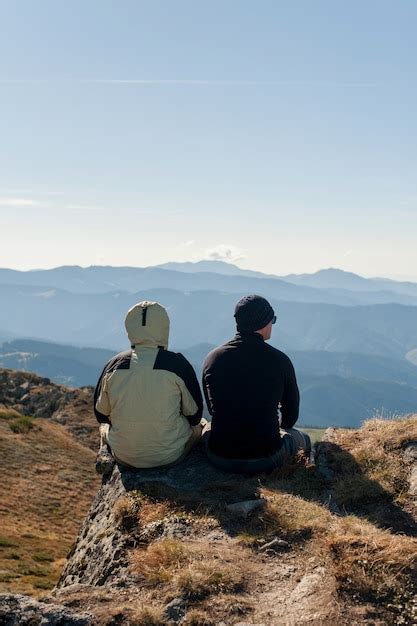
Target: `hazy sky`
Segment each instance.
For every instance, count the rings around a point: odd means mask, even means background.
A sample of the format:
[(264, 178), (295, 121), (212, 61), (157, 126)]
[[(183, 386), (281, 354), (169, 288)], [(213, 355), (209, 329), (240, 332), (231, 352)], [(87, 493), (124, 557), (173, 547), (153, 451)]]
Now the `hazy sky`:
[(228, 258), (243, 266), (274, 273), (307, 272), (332, 265), (367, 275), (417, 276), (417, 40), (415, 36), (417, 8), (416, 0), (352, 0), (343, 3), (332, 0), (70, 0), (0, 0), (0, 213), (1, 217), (0, 266), (19, 268), (49, 267), (64, 264), (149, 265), (177, 259)]

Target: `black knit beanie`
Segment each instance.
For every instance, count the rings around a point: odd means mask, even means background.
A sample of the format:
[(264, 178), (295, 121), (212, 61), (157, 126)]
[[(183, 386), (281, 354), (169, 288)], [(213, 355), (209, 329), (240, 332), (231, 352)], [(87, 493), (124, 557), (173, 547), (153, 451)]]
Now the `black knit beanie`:
[(263, 328), (274, 318), (274, 310), (266, 299), (258, 295), (248, 295), (240, 299), (236, 304), (234, 316), (237, 324), (237, 330), (240, 332), (253, 332)]

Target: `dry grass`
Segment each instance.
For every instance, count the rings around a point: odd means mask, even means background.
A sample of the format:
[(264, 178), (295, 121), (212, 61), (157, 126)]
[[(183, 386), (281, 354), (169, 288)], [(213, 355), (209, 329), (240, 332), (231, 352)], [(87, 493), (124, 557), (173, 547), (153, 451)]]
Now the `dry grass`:
[(265, 510), (261, 515), (261, 519), (265, 524), (265, 529), (268, 534), (276, 534), (290, 538), (298, 534), (310, 534), (314, 532), (323, 532), (327, 527), (332, 516), (326, 508), (315, 503), (293, 495), (278, 493), (272, 493), (265, 489), (265, 494), (269, 500)]
[(12, 419), (16, 419), (22, 416), (22, 414), (15, 410), (11, 408), (0, 407), (0, 419), (7, 420)]
[(0, 467), (2, 478), (0, 485), (0, 508), (1, 526), (0, 549), (0, 592), (26, 593), (32, 595), (40, 595), (55, 585), (61, 572), (65, 558), (78, 532), (80, 522), (87, 511), (99, 482), (94, 471), (94, 454), (74, 440), (63, 427), (40, 418), (34, 419), (36, 427), (23, 434), (12, 432), (9, 427), (10, 421), (16, 419), (15, 411), (7, 409), (8, 417), (0, 420)]
[(216, 593), (233, 593), (242, 591), (245, 586), (248, 571), (250, 567), (244, 560), (248, 558), (247, 553), (238, 544), (233, 548), (223, 549), (214, 554), (209, 545), (201, 543), (194, 543), (173, 539), (162, 539), (153, 542), (144, 549), (135, 550), (131, 558), (132, 570), (152, 586), (165, 585), (179, 593), (195, 599), (201, 599)]
[[(401, 497), (407, 488), (407, 480), (409, 468), (404, 463), (402, 457), (403, 450), (408, 441), (417, 440), (417, 419), (414, 415), (403, 419), (387, 420), (377, 418), (366, 421), (362, 429), (358, 431), (352, 430), (341, 430), (336, 432), (336, 442), (342, 449), (350, 453), (357, 465), (353, 469), (353, 474), (362, 473), (381, 487), (385, 492), (395, 496)], [(362, 499), (361, 489), (359, 491), (360, 500)], [(378, 497), (379, 493), (375, 493), (373, 497)], [(363, 494), (364, 498), (368, 494)]]
[(130, 623), (135, 626), (162, 626), (167, 623), (166, 619), (163, 614), (162, 610), (149, 606), (142, 606), (136, 610), (133, 615), (132, 620)]
[[(139, 519), (141, 524), (145, 526), (154, 522), (160, 521), (167, 517), (175, 511), (173, 505), (168, 503), (164, 501), (160, 502), (155, 502), (147, 500), (143, 502), (141, 507), (139, 511)], [(176, 512), (178, 513), (178, 509)]]
[(333, 558), (335, 574), (342, 591), (347, 592), (357, 600), (372, 602), (397, 604), (403, 606), (404, 601), (411, 600), (413, 596), (413, 587), (412, 580), (417, 562), (417, 541), (406, 536), (394, 535), (388, 531), (377, 529), (372, 524), (351, 516), (335, 521), (323, 541)]
[(190, 597), (202, 598), (219, 593), (238, 593), (244, 590), (245, 586), (245, 575), (242, 569), (238, 568), (235, 563), (227, 563), (219, 558), (210, 558), (203, 561), (195, 560), (188, 564), (185, 568), (181, 570), (177, 578), (177, 584), (180, 591)]
[(132, 562), (134, 571), (139, 574), (149, 583), (153, 585), (169, 581), (179, 569), (183, 565), (190, 560), (191, 554), (181, 541), (173, 539), (162, 539), (154, 542), (149, 545), (143, 550), (139, 550), (135, 551), (132, 557)]
[(182, 624), (184, 626), (214, 626), (218, 624), (218, 620), (214, 617), (210, 616), (209, 612), (198, 609), (192, 609), (188, 611)]

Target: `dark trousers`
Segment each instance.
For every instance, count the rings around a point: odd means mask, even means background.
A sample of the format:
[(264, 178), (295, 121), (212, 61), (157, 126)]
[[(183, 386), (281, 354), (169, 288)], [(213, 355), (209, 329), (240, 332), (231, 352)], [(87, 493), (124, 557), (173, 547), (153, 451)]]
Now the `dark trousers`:
[(274, 454), (268, 457), (252, 459), (231, 459), (218, 456), (211, 452), (208, 444), (206, 449), (208, 458), (211, 463), (218, 468), (226, 472), (238, 473), (252, 475), (263, 473), (269, 473), (278, 468), (282, 467), (294, 457), (301, 449), (308, 456), (311, 451), (311, 444), (310, 437), (305, 433), (296, 429), (293, 428), (285, 430), (280, 430), (282, 444), (280, 449)]

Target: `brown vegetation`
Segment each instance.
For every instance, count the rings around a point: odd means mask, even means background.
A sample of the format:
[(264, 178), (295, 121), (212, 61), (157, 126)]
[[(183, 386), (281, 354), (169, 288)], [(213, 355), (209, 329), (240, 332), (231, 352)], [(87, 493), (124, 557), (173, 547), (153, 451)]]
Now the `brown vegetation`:
[[(162, 608), (174, 598), (182, 598), (186, 607), (185, 626), (243, 622), (268, 623), (293, 623), (303, 610), (323, 624), (372, 623), (411, 624), (417, 548), (415, 506), (408, 492), (410, 465), (403, 461), (406, 443), (417, 440), (417, 416), (396, 420), (371, 419), (359, 430), (336, 430), (328, 442), (320, 444), (329, 474), (300, 458), (285, 469), (266, 477), (214, 484), (199, 497), (156, 483), (148, 486), (148, 493), (131, 492), (118, 500), (113, 510), (115, 524), (130, 548), (130, 571), (136, 583), (124, 595), (120, 590), (95, 588), (70, 592), (65, 600), (80, 607), (88, 605), (97, 617), (97, 624), (121, 623), (153, 626), (169, 623)], [(0, 541), (0, 589), (39, 595), (55, 585), (69, 549), (99, 484), (94, 472), (94, 453), (82, 444), (95, 445), (96, 427), (91, 415), (91, 391), (73, 393), (44, 383), (52, 400), (56, 391), (58, 405), (49, 420), (20, 414), (16, 407), (23, 402), (0, 405), (1, 528)], [(230, 512), (224, 504), (256, 497), (265, 499), (267, 504), (244, 519)], [(36, 377), (28, 381), (33, 387), (34, 400), (41, 406), (41, 383)], [(60, 401), (69, 393), (68, 405)]]
[[(389, 527), (385, 508), (390, 508), (391, 517), (407, 515), (410, 502), (406, 488), (409, 468), (403, 461), (403, 452), (408, 441), (417, 440), (417, 417), (387, 422), (379, 419), (367, 422), (360, 431), (342, 430), (335, 432), (327, 450), (333, 478), (325, 478), (314, 465), (298, 460), (289, 468), (262, 479), (258, 485), (258, 495), (267, 501), (266, 506), (253, 512), (248, 519), (238, 519), (223, 507), (222, 494), (203, 505), (185, 500), (178, 507), (178, 500), (153, 486), (152, 497), (134, 493), (123, 500), (118, 513), (130, 517), (130, 533), (159, 523), (169, 529), (172, 519), (187, 520), (192, 527), (187, 536), (179, 539), (141, 534), (147, 539), (131, 554), (131, 564), (139, 585), (147, 586), (154, 605), (161, 607), (170, 598), (178, 596), (188, 598), (186, 624), (213, 624), (240, 602), (244, 603), (243, 613), (251, 613), (258, 619), (265, 619), (266, 608), (260, 609), (266, 581), (285, 564), (301, 579), (324, 566), (329, 582), (334, 579), (335, 591), (345, 607), (342, 612), (365, 623), (367, 614), (389, 623), (411, 623), (414, 570), (416, 563), (417, 543), (413, 535), (416, 523), (409, 516), (410, 532)], [(204, 541), (200, 528), (220, 528), (224, 531), (223, 540), (213, 545)], [(286, 541), (289, 548), (265, 552), (260, 548), (275, 538)], [(253, 479), (243, 480), (238, 490), (249, 492), (254, 486)], [(339, 512), (329, 509), (329, 493), (337, 504)], [(336, 603), (332, 615), (339, 615)], [(316, 569), (310, 570), (313, 561)]]
[(80, 521), (87, 511), (99, 483), (94, 473), (94, 454), (74, 440), (63, 427), (41, 418), (34, 419), (21, 415), (14, 410), (2, 408), (0, 412), (0, 466), (1, 470), (0, 503), (1, 528), (0, 543), (0, 592), (10, 591), (38, 595), (53, 587), (58, 580), (66, 555), (77, 534)]

